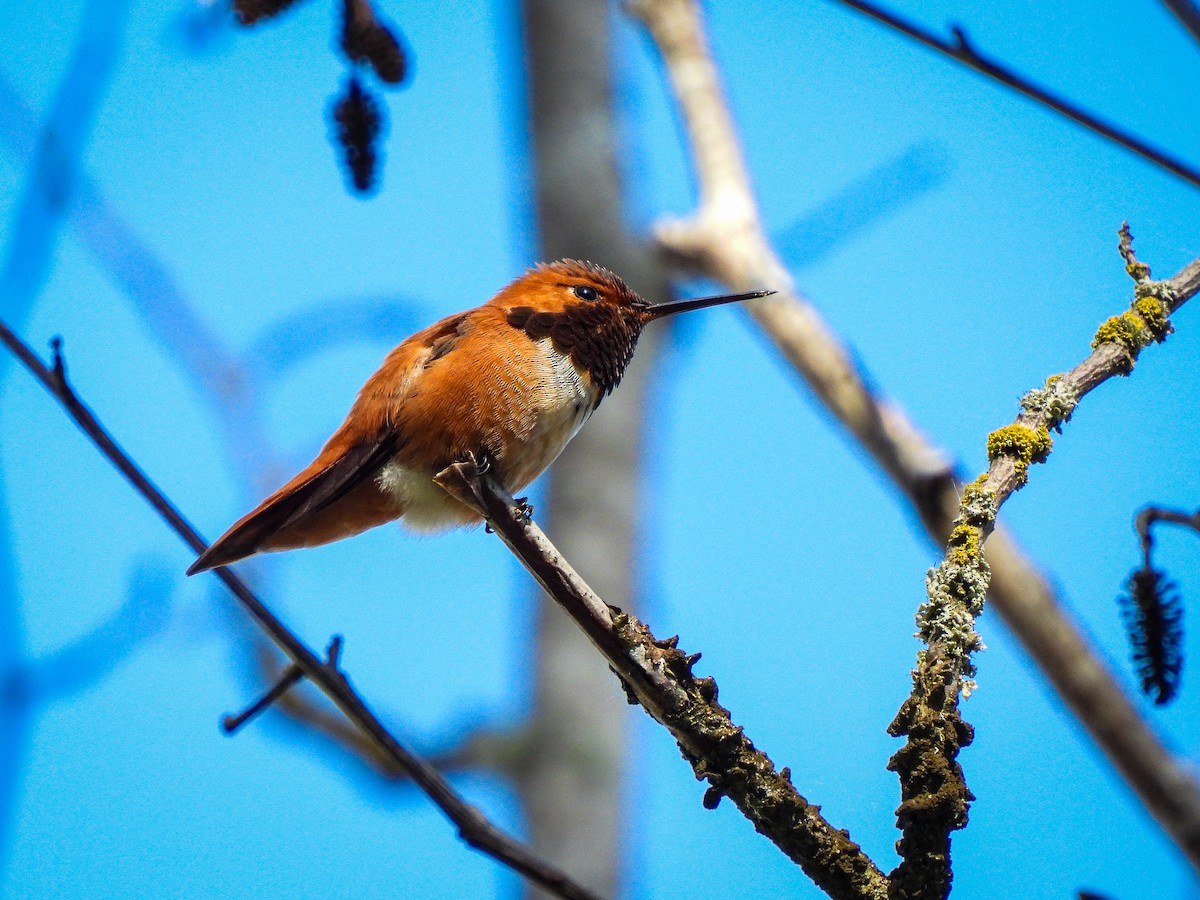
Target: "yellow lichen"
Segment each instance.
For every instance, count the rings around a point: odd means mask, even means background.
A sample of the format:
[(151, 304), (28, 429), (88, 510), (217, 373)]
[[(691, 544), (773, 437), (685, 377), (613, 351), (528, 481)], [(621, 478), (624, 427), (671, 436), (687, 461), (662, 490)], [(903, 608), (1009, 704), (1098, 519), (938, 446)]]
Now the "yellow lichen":
[(1098, 329), (1092, 343), (1092, 348), (1097, 348), (1106, 343), (1116, 343), (1123, 346), (1135, 360), (1138, 354), (1152, 339), (1149, 328), (1139, 315), (1132, 310), (1128, 310), (1120, 315), (1109, 318)]
[(989, 434), (987, 444), (988, 457), (991, 462), (1002, 456), (1010, 458), (1013, 462), (1014, 468), (1021, 482), (1025, 481), (1029, 464), (1044, 462), (1052, 447), (1052, 441), (1047, 428), (1043, 425), (1035, 430), (1018, 424), (1014, 424), (997, 430)]
[(954, 527), (950, 534), (947, 542), (949, 559), (960, 565), (967, 565), (977, 560), (980, 550), (980, 543), (981, 533), (978, 527), (966, 524), (959, 524)]
[(1134, 260), (1126, 265), (1126, 271), (1135, 282), (1141, 282), (1149, 278), (1151, 269), (1147, 264)]
[(1141, 320), (1145, 328), (1149, 331), (1156, 342), (1162, 342), (1173, 329), (1168, 317), (1168, 313), (1165, 305), (1159, 298), (1149, 295), (1141, 297), (1134, 302), (1133, 309)]

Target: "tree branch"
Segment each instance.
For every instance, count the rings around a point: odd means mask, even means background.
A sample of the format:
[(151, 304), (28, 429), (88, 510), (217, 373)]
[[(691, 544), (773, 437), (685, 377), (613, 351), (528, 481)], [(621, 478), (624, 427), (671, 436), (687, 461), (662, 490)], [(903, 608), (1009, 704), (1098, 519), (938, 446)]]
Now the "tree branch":
[(670, 731), (698, 778), (710, 782), (704, 803), (713, 807), (727, 795), (756, 827), (807, 873), (817, 885), (835, 898), (881, 898), (887, 895), (887, 879), (846, 832), (832, 827), (792, 785), (788, 768), (777, 772), (772, 761), (752, 744), (717, 700), (717, 686), (713, 678), (696, 678), (692, 669), (700, 654), (686, 655), (677, 647), (678, 637), (659, 640), (636, 618), (604, 603), (566, 562), (538, 527), (515, 505), (511, 496), (469, 461), (452, 465), (434, 478), (445, 490), (480, 514), (545, 590), (570, 615), (607, 660), (630, 697)]
[[(1051, 430), (1061, 431), (1080, 399), (1112, 377), (1129, 374), (1139, 352), (1151, 343), (1163, 341), (1173, 329), (1168, 316), (1200, 288), (1192, 270), (1200, 271), (1200, 259), (1168, 282), (1152, 282), (1148, 267), (1135, 259), (1127, 224), (1122, 226), (1120, 247), (1128, 272), (1136, 280), (1134, 300), (1129, 310), (1104, 322), (1096, 333), (1093, 352), (1066, 374), (1049, 377), (1044, 387), (1025, 394), (1014, 423), (990, 433), (987, 443), (989, 469), (964, 490), (944, 560), (927, 578), (927, 599), (917, 615), (919, 634), (928, 647), (918, 654), (912, 690), (888, 731), (909, 738), (888, 765), (900, 775), (903, 799), (898, 815), (903, 834), (899, 846), (903, 860), (891, 878), (901, 896), (916, 896), (917, 887), (933, 896), (948, 895), (951, 879), (949, 860), (950, 832), (965, 825), (970, 795), (956, 759), (959, 749), (970, 742), (971, 731), (958, 714), (958, 695), (970, 695), (974, 670), (971, 654), (982, 645), (973, 623), (982, 610), (991, 574), (982, 552), (1003, 503), (1026, 483), (1030, 465), (1045, 461), (1052, 449)], [(1195, 866), (1200, 860), (1200, 817), (1193, 814), (1178, 823), (1181, 848)], [(1200, 806), (1200, 788), (1177, 767), (1175, 788)]]
[[(1068, 100), (1032, 82), (1006, 66), (979, 53), (969, 40), (964, 29), (952, 25), (953, 40), (948, 40), (865, 0), (835, 0), (928, 47), (937, 51), (1049, 108), (1196, 187), (1200, 187), (1200, 171), (1172, 154), (1151, 145), (1120, 127), (1095, 116)], [(1185, 5), (1181, 0), (1165, 0), (1182, 21), (1187, 22), (1174, 7)]]
[(1191, 34), (1196, 41), (1200, 42), (1200, 10), (1192, 0), (1162, 0), (1168, 9)]
[[(811, 304), (795, 292), (792, 279), (766, 241), (726, 103), (694, 0), (636, 0), (630, 10), (645, 23), (663, 58), (689, 133), (701, 195), (698, 212), (688, 221), (667, 221), (657, 228), (661, 246), (678, 261), (740, 291), (769, 285), (780, 293), (746, 305), (757, 322), (826, 406), (907, 497), (933, 541), (944, 546), (959, 508), (958, 487), (944, 453), (921, 435), (898, 406), (871, 393), (844, 346)], [(996, 527), (987, 545), (992, 574), (989, 595), (995, 607), (1068, 706), (1176, 844), (1182, 848), (1195, 847), (1200, 829), (1200, 796), (1192, 779), (1162, 744), (1085, 635), (1057, 601), (1049, 585), (1001, 527)], [(1200, 284), (1200, 260), (1172, 279), (1177, 293), (1190, 296)], [(1198, 854), (1184, 849), (1195, 865)]]
[[(574, 883), (568, 876), (537, 859), (521, 844), (495, 827), (479, 810), (466, 802), (436, 769), (404, 748), (368, 707), (337, 664), (340, 641), (335, 640), (327, 660), (321, 660), (271, 612), (250, 588), (227, 567), (214, 571), (252, 617), (301, 672), (320, 689), (350, 719), (395, 766), (405, 772), (457, 827), (462, 840), (565, 900), (597, 900), (596, 895)], [(167, 498), (116, 443), (68, 384), (57, 339), (53, 369), (47, 367), (4, 323), (0, 321), (0, 343), (4, 344), (59, 402), (84, 433), (194, 552), (201, 553), (208, 544)]]

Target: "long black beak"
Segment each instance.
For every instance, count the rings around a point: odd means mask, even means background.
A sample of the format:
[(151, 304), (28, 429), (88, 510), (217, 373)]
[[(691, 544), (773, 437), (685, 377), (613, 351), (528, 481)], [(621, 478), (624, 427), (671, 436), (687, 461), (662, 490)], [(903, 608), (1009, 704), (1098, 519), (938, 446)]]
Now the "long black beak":
[(649, 307), (648, 311), (651, 317), (655, 319), (678, 313), (768, 296), (776, 292), (768, 290), (760, 290), (751, 292), (691, 299), (674, 300), (655, 304)]

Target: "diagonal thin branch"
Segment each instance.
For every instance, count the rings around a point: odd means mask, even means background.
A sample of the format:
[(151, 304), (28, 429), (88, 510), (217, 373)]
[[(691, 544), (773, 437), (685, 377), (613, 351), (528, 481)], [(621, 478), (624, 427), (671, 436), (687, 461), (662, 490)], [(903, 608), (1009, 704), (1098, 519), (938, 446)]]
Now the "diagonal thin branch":
[(1162, 0), (1170, 11), (1189, 32), (1196, 41), (1200, 43), (1200, 10), (1192, 0)]
[[(361, 698), (337, 664), (337, 654), (333, 651), (325, 662), (284, 625), (238, 576), (225, 567), (214, 571), (268, 636), (317, 687), (400, 769), (404, 771), (457, 827), (462, 840), (565, 900), (597, 900), (596, 895), (574, 883), (567, 875), (537, 859), (520, 843), (494, 826), (478, 809), (465, 801), (436, 769), (406, 749), (380, 721)], [(204, 552), (208, 544), (161, 491), (149, 479), (134, 461), (122, 450), (68, 384), (56, 341), (54, 369), (49, 368), (0, 320), (0, 341), (56, 399), (79, 427), (140, 494), (196, 553)]]
[[(865, 0), (835, 0), (928, 47), (935, 50), (1053, 110), (1112, 142), (1119, 145), (1194, 186), (1200, 187), (1200, 170), (1170, 153), (1153, 146), (1119, 126), (1103, 120), (1057, 94), (1036, 84), (1008, 67), (979, 53), (969, 41), (962, 27), (952, 26), (953, 40), (948, 40)], [(1174, 4), (1167, 0), (1174, 12)]]
[(717, 687), (713, 678), (696, 678), (692, 669), (700, 654), (688, 656), (677, 648), (678, 637), (659, 640), (636, 618), (604, 603), (565, 561), (539, 528), (514, 503), (513, 498), (470, 462), (454, 464), (434, 478), (445, 490), (480, 514), (545, 590), (570, 615), (607, 660), (630, 697), (670, 731), (698, 778), (710, 782), (704, 803), (711, 807), (727, 795), (760, 832), (770, 839), (820, 887), (834, 898), (881, 898), (887, 896), (887, 879), (846, 832), (835, 828), (792, 786), (789, 769), (776, 770), (773, 762), (752, 744), (717, 700)]
[[(739, 291), (769, 285), (780, 293), (749, 305), (754, 318), (806, 381), (820, 400), (906, 496), (933, 541), (944, 546), (959, 508), (958, 487), (944, 453), (920, 433), (898, 406), (871, 393), (848, 351), (810, 303), (788, 288), (794, 283), (765, 238), (725, 97), (708, 46), (699, 11), (693, 0), (637, 0), (631, 10), (645, 22), (667, 67), (688, 131), (701, 193), (699, 210), (691, 220), (665, 222), (657, 229), (661, 245), (677, 260)], [(994, 606), (1068, 706), (1171, 839), (1182, 848), (1194, 845), (1200, 829), (1200, 799), (1193, 782), (1152, 730), (1085, 634), (1058, 602), (1050, 586), (1001, 527), (996, 527), (987, 545), (992, 574), (989, 596)], [(1191, 265), (1172, 280), (1181, 294), (1200, 281), (1200, 264)]]
[[(1134, 257), (1127, 224), (1121, 228), (1121, 250), (1136, 284), (1132, 308), (1102, 324), (1093, 343), (1093, 352), (1067, 373), (1048, 378), (1045, 387), (1027, 393), (1021, 402), (1022, 411), (1012, 424), (991, 433), (988, 438), (989, 470), (965, 489), (944, 560), (927, 578), (927, 600), (917, 615), (920, 636), (928, 646), (918, 654), (913, 690), (888, 731), (909, 738), (888, 766), (899, 772), (904, 800), (897, 814), (904, 834), (898, 846), (904, 859), (891, 878), (901, 897), (936, 886), (933, 896), (948, 895), (951, 880), (949, 849), (951, 831), (964, 826), (970, 797), (955, 757), (971, 737), (958, 711), (959, 695), (969, 693), (974, 667), (970, 656), (981, 645), (973, 623), (982, 610), (991, 575), (982, 551), (1001, 505), (1027, 482), (1030, 465), (1045, 461), (1052, 448), (1051, 430), (1061, 431), (1080, 399), (1109, 379), (1129, 373), (1139, 352), (1151, 343), (1163, 341), (1172, 330), (1169, 315), (1200, 289), (1200, 259), (1169, 282), (1151, 282), (1148, 268)], [(1194, 865), (1200, 862), (1200, 818), (1180, 821), (1181, 847)], [(1200, 789), (1181, 766), (1176, 766), (1174, 789), (1200, 804)]]
[[(242, 485), (271, 490), (272, 471), (278, 474), (279, 460), (262, 426), (263, 417), (258, 398), (287, 365), (268, 348), (269, 340), (287, 338), (291, 364), (334, 339), (360, 334), (405, 334), (402, 303), (384, 298), (352, 299), (340, 305), (337, 321), (318, 324), (316, 314), (301, 312), (259, 338), (247, 353), (236, 354), (204, 321), (165, 264), (107, 198), (98, 182), (81, 166), (74, 162), (74, 196), (68, 216), (76, 234), (130, 301), (135, 310), (181, 366), (210, 406), (227, 447), (237, 449), (228, 455)], [(384, 779), (396, 779), (400, 774), (355, 727), (299, 691), (289, 693), (276, 704), (291, 720), (308, 729), (311, 735), (355, 756)], [(36, 155), (40, 130), (54, 131), (51, 121), (44, 128), (9, 80), (0, 71), (0, 139), (21, 166), (44, 167)], [(268, 684), (285, 668), (262, 634), (249, 627), (245, 647)], [(22, 267), (39, 272), (45, 265), (26, 252)], [(44, 230), (45, 222), (32, 229), (18, 226), (13, 230), (29, 245), (29, 232)], [(0, 296), (11, 278), (0, 271)]]

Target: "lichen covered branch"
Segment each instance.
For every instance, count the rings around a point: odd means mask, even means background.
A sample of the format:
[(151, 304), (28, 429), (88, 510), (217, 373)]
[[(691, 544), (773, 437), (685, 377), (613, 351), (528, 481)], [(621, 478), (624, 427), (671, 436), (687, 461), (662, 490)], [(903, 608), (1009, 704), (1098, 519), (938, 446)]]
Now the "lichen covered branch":
[(547, 592), (567, 612), (602, 653), (625, 688), (631, 702), (637, 703), (670, 731), (697, 776), (709, 784), (703, 803), (714, 807), (723, 795), (733, 801), (759, 832), (770, 839), (820, 887), (834, 898), (881, 898), (887, 895), (886, 878), (845, 831), (834, 828), (792, 785), (788, 769), (777, 770), (772, 761), (752, 744), (717, 700), (717, 685), (711, 677), (696, 677), (692, 670), (700, 654), (686, 655), (678, 646), (678, 637), (659, 640), (635, 617), (606, 605), (577, 574), (509, 495), (469, 461), (451, 466), (437, 476), (437, 482), (458, 499), (477, 511)]
[[(852, 438), (868, 452), (909, 501), (933, 541), (944, 547), (959, 509), (959, 489), (945, 453), (920, 433), (896, 404), (872, 394), (848, 351), (811, 304), (803, 299), (764, 236), (726, 102), (708, 47), (700, 12), (694, 0), (633, 0), (630, 10), (646, 24), (662, 56), (687, 128), (701, 195), (697, 213), (687, 220), (662, 222), (657, 231), (660, 246), (677, 264), (703, 273), (737, 291), (766, 286), (779, 290), (778, 295), (748, 305), (753, 317)], [(1170, 836), (1200, 870), (1200, 794), (1193, 779), (1161, 742), (1092, 644), (1060, 604), (1049, 584), (1000, 525), (988, 540), (991, 602), (1067, 705)], [(1200, 275), (1199, 260), (1170, 281), (1179, 296), (1194, 294)]]
[(1100, 326), (1090, 355), (1066, 374), (1051, 376), (1042, 387), (1024, 395), (1016, 421), (988, 435), (989, 470), (964, 489), (944, 559), (927, 577), (927, 598), (917, 614), (918, 634), (926, 646), (918, 655), (911, 693), (888, 730), (909, 740), (888, 764), (900, 776), (903, 801), (897, 813), (903, 836), (898, 844), (903, 860), (891, 877), (899, 896), (917, 896), (916, 892), (939, 888), (922, 896), (946, 896), (950, 889), (949, 833), (965, 825), (970, 795), (956, 759), (958, 751), (970, 741), (971, 733), (958, 712), (958, 697), (970, 693), (974, 671), (972, 653), (982, 646), (973, 624), (982, 609), (992, 574), (982, 553), (1001, 505), (1028, 481), (1029, 465), (1044, 462), (1052, 449), (1051, 431), (1061, 431), (1080, 399), (1109, 378), (1129, 373), (1139, 351), (1153, 342), (1162, 342), (1171, 331), (1170, 314), (1197, 290), (1189, 268), (1168, 282), (1151, 282), (1149, 268), (1135, 259), (1127, 224), (1122, 226), (1120, 249), (1136, 288), (1130, 309)]

